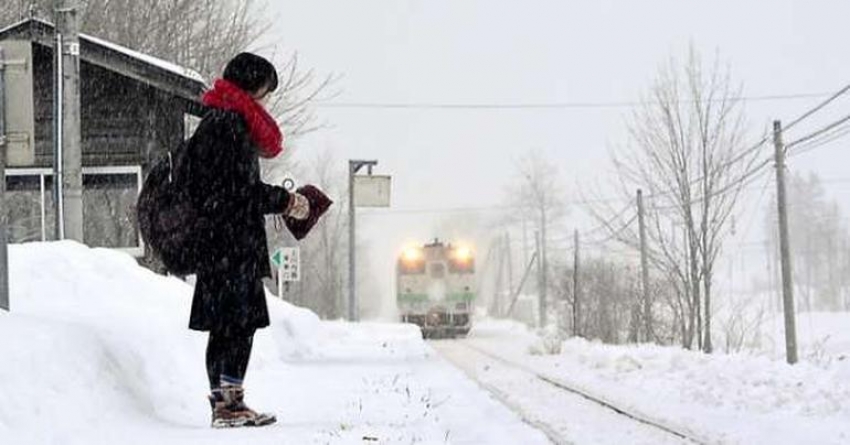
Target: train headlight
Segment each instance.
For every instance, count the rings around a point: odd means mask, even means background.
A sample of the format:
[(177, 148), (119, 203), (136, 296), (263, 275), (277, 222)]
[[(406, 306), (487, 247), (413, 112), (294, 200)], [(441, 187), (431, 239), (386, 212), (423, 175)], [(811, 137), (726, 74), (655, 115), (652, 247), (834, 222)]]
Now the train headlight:
[(471, 250), (467, 247), (458, 247), (454, 253), (455, 259), (460, 262), (467, 262), (472, 258), (472, 254)]
[(403, 255), (404, 260), (409, 263), (413, 263), (419, 261), (423, 259), (423, 254), (420, 249), (411, 247), (404, 250)]

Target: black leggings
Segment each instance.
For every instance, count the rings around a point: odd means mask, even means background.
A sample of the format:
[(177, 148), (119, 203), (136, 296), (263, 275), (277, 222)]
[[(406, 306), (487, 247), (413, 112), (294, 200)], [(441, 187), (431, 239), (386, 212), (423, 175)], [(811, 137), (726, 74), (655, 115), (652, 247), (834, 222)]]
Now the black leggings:
[(234, 335), (210, 332), (206, 355), (206, 366), (211, 389), (220, 388), (221, 375), (242, 381), (244, 377), (249, 363), (253, 339), (253, 332), (246, 335)]

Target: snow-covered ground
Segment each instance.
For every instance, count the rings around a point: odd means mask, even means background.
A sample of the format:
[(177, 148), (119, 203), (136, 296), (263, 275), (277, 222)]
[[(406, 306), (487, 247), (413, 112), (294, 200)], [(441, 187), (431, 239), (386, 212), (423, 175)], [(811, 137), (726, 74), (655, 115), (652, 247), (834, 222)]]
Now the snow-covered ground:
[(534, 370), (529, 370), (511, 363), (507, 363), (472, 346), (465, 340), (434, 341), (433, 347), (449, 360), (473, 378), (507, 406), (523, 416), (528, 422), (541, 430), (557, 444), (618, 445), (622, 444), (641, 445), (690, 444), (691, 441), (624, 416), (607, 407), (536, 377)]
[[(466, 343), (602, 397), (619, 406), (676, 427), (693, 431), (708, 442), (748, 444), (850, 444), (850, 360), (845, 360), (840, 345), (848, 345), (836, 334), (848, 329), (848, 316), (831, 314), (834, 342), (828, 360), (805, 361), (792, 367), (766, 353), (713, 355), (654, 345), (610, 346), (578, 339), (571, 339), (560, 344), (561, 353), (553, 355), (540, 355), (546, 348), (540, 338), (522, 325), (510, 322), (484, 321), (475, 326)], [(821, 326), (819, 335), (826, 336), (826, 327)], [(837, 320), (843, 318), (845, 322), (842, 327)], [(812, 339), (822, 338), (813, 334)], [(518, 392), (528, 391), (519, 387)]]
[[(621, 418), (584, 400), (571, 400), (517, 368), (505, 367), (467, 347), (478, 348), (560, 381), (568, 383), (641, 415), (699, 435), (708, 443), (837, 444), (850, 442), (850, 334), (845, 334), (850, 318), (847, 314), (802, 314), (799, 319), (804, 362), (788, 367), (776, 354), (777, 332), (766, 322), (763, 353), (707, 355), (660, 346), (608, 346), (582, 340), (563, 341), (558, 355), (540, 355), (540, 338), (519, 324), (483, 320), (476, 325), (467, 341), (424, 343), (414, 327), (394, 324), (321, 322), (315, 314), (269, 297), (272, 327), (259, 331), (246, 383), (249, 402), (258, 409), (276, 412), (281, 422), (265, 429), (210, 430), (204, 358), (206, 335), (186, 329), (192, 288), (182, 281), (153, 274), (122, 253), (65, 242), (10, 246), (11, 313), (0, 312), (0, 444), (261, 444), (549, 444), (543, 432), (523, 422), (514, 409), (537, 426), (576, 443), (676, 443), (675, 439)], [(461, 366), (457, 369), (435, 352), (434, 347)], [(504, 405), (481, 388), (498, 390)]]
[(548, 439), (477, 387), (464, 374), (437, 356), (411, 325), (322, 323), (314, 314), (269, 297), (272, 326), (258, 332), (246, 384), (250, 405), (278, 414), (279, 424), (260, 429), (210, 430), (204, 365), (205, 335), (186, 329), (192, 288), (178, 279), (162, 277), (137, 266), (131, 257), (104, 249), (92, 249), (70, 242), (10, 246), (11, 313), (0, 312), (0, 445), (40, 444), (276, 444), (545, 444)]

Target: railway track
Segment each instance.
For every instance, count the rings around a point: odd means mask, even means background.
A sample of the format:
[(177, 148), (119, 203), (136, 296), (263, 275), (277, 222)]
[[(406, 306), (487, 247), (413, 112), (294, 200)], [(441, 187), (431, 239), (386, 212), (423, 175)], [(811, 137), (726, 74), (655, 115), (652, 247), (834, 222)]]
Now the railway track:
[[(491, 352), (471, 344), (467, 341), (454, 341), (432, 342), (433, 347), (445, 358), (462, 370), (480, 386), (521, 417), (525, 422), (541, 431), (555, 444), (573, 444), (576, 424), (587, 429), (587, 419), (572, 418), (568, 419), (560, 418), (554, 414), (550, 415), (538, 408), (518, 401), (515, 393), (505, 390), (503, 386), (480, 377), (474, 357), (476, 355), (489, 361), (488, 367), (495, 363), (508, 369), (523, 374), (516, 374), (516, 378), (527, 378), (549, 388), (551, 397), (564, 399), (561, 403), (580, 404), (578, 399), (588, 404), (576, 410), (604, 423), (618, 422), (621, 426), (626, 421), (634, 426), (623, 426), (624, 431), (615, 431), (615, 426), (611, 425), (612, 430), (603, 433), (611, 435), (610, 443), (625, 443), (619, 440), (628, 440), (628, 443), (669, 443), (711, 445), (720, 443), (720, 441), (706, 438), (684, 426), (673, 424), (655, 419), (570, 383), (538, 372), (520, 363), (516, 363)], [(594, 408), (599, 411), (605, 411), (609, 415), (588, 413)], [(587, 441), (591, 443), (597, 443), (598, 438)]]

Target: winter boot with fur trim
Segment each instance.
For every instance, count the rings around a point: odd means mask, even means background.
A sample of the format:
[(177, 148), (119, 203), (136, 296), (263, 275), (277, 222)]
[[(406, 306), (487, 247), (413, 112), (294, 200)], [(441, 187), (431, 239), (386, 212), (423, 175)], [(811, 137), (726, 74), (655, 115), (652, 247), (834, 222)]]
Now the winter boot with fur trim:
[(212, 411), (212, 417), (211, 426), (214, 428), (228, 428), (248, 426), (263, 426), (272, 424), (276, 422), (276, 418), (273, 414), (265, 413), (258, 413), (249, 408), (244, 402), (244, 389), (240, 386), (227, 386), (215, 391), (209, 398)]

